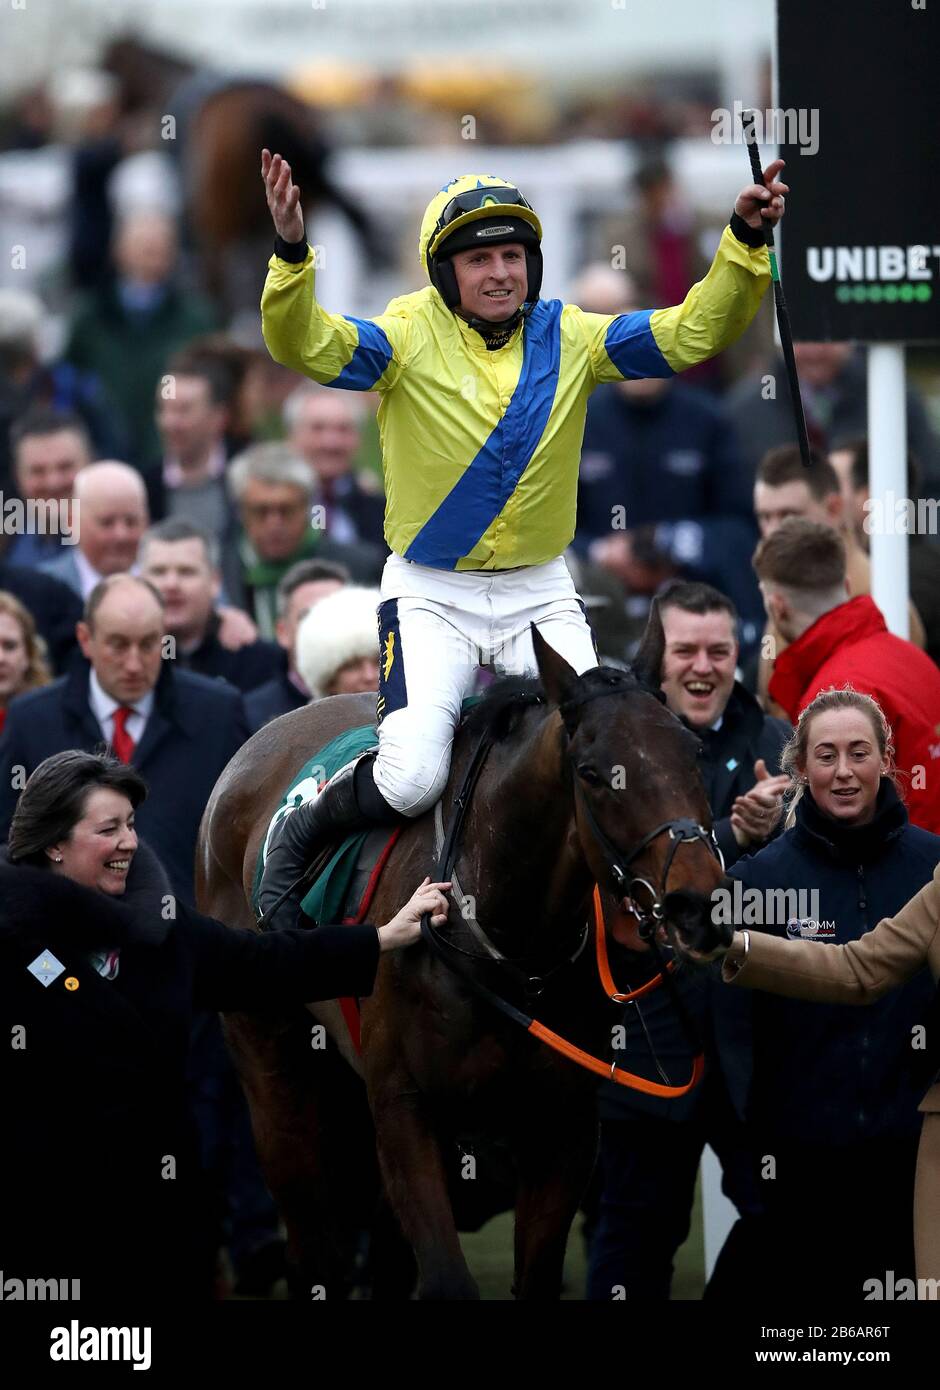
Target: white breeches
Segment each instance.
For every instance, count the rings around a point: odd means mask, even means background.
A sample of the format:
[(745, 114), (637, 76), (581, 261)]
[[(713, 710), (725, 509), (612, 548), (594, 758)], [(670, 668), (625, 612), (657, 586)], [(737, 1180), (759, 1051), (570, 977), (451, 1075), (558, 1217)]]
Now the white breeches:
[(376, 787), (391, 806), (408, 816), (416, 816), (437, 802), (447, 781), (454, 733), (460, 718), (462, 701), (472, 690), (478, 665), (493, 666), (508, 674), (538, 674), (529, 625), (534, 622), (545, 639), (580, 675), (599, 664), (592, 633), (563, 556), (539, 566), (500, 572), (452, 572), (419, 565), (392, 554), (383, 572), (380, 603), (379, 749), (373, 772)]

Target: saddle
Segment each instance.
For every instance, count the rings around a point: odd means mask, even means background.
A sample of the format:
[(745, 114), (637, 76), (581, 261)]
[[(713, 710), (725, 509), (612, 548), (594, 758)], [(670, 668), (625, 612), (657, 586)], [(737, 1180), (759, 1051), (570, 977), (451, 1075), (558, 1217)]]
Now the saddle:
[[(328, 841), (318, 847), (307, 872), (308, 887), (301, 902), (301, 909), (314, 925), (342, 922), (354, 923), (365, 921), (381, 868), (401, 829), (382, 826), (354, 831), (341, 840)], [(377, 728), (370, 724), (346, 730), (318, 750), (295, 774), (271, 820), (268, 832), (259, 851), (252, 888), (252, 907), (258, 916), (258, 892), (264, 865), (265, 852), (271, 828), (291, 808), (313, 798), (326, 782), (363, 753), (378, 746)], [(478, 702), (480, 696), (470, 696), (463, 701), (463, 715)]]
[[(310, 884), (301, 903), (302, 912), (316, 925), (328, 922), (353, 921), (375, 863), (392, 834), (388, 827), (355, 831), (341, 840), (326, 844), (319, 849), (310, 868)], [(263, 871), (266, 847), (271, 829), (290, 808), (313, 798), (327, 781), (362, 753), (376, 746), (375, 726), (366, 725), (345, 731), (316, 752), (295, 774), (271, 820), (268, 833), (259, 850), (253, 884), (252, 903), (257, 914), (257, 897)]]

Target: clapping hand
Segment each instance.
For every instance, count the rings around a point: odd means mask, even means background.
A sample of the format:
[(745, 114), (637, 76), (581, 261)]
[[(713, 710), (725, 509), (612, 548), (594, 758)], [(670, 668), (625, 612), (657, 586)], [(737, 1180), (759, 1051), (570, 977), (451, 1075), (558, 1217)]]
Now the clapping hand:
[(790, 784), (790, 778), (784, 775), (771, 776), (763, 759), (758, 759), (754, 766), (756, 784), (749, 792), (735, 799), (730, 818), (732, 832), (738, 845), (743, 849), (752, 843), (762, 843), (772, 834), (781, 816), (783, 807), (783, 796)]

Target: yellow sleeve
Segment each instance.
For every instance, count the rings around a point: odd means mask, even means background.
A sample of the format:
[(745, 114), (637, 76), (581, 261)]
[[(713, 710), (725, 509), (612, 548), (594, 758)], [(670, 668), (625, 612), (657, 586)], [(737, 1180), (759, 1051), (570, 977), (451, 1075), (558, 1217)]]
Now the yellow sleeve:
[(642, 377), (668, 377), (711, 357), (736, 341), (749, 325), (771, 280), (767, 246), (752, 248), (739, 241), (728, 226), (724, 230), (712, 264), (705, 278), (691, 287), (682, 304), (668, 309), (638, 311), (615, 316), (579, 313), (586, 333), (595, 379), (599, 383)]
[(713, 356), (737, 341), (752, 321), (771, 280), (769, 254), (766, 246), (752, 248), (739, 241), (729, 226), (724, 230), (713, 262), (705, 278), (693, 286), (680, 306), (654, 311), (649, 325), (653, 336), (671, 367), (677, 372)]
[(271, 255), (261, 303), (263, 337), (273, 360), (326, 385), (355, 390), (386, 390), (396, 381), (405, 360), (409, 323), (407, 316), (387, 313), (368, 320), (328, 313), (315, 298), (315, 257), (309, 246), (305, 262), (295, 264)]

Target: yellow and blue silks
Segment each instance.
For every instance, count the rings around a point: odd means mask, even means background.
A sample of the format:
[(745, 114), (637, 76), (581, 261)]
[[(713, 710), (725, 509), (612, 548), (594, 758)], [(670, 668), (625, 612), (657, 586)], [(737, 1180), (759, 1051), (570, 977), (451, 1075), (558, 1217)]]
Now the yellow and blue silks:
[[(504, 346), (488, 352), (481, 335), (450, 310), (432, 286), (392, 300), (382, 315), (363, 320), (329, 313), (316, 301), (313, 252), (297, 265), (271, 257), (262, 300), (263, 335), (273, 359), (323, 384), (340, 388), (377, 391), (386, 496), (385, 537), (390, 549), (407, 559), (446, 570), (501, 570), (547, 562), (563, 552), (574, 535), (578, 473), (587, 399), (597, 384), (634, 378), (666, 377), (709, 358), (735, 341), (750, 323), (771, 278), (766, 247), (750, 248), (739, 240), (726, 227), (710, 270), (678, 307), (611, 316), (589, 313), (559, 300), (540, 300)], [(444, 187), (429, 206), (422, 224), (422, 251), (447, 198), (479, 178), (473, 174)], [(493, 176), (478, 176), (485, 182), (503, 183)]]

